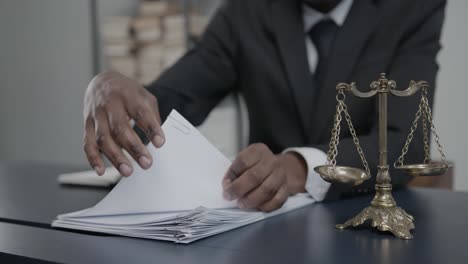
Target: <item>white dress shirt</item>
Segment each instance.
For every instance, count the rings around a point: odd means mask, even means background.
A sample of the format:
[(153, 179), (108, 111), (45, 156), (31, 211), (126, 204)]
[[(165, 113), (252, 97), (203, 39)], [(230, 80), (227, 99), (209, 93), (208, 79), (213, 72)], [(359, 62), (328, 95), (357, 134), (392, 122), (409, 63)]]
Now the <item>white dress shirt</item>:
[[(316, 10), (311, 8), (304, 4), (303, 7), (303, 20), (305, 36), (305, 41), (310, 71), (313, 75), (315, 71), (318, 63), (318, 53), (316, 48), (312, 41), (307, 34), (312, 28), (316, 24), (324, 19), (332, 19), (339, 27), (342, 26), (348, 14), (354, 0), (342, 0), (335, 8), (328, 13), (324, 14)], [(308, 147), (299, 147), (297, 148), (288, 148), (282, 153), (289, 152), (293, 152), (297, 153), (303, 157), (307, 166), (307, 179), (305, 187), (306, 191), (317, 201), (322, 201), (325, 197), (331, 184), (325, 181), (312, 169), (316, 166), (325, 164), (327, 160), (326, 155), (323, 151), (316, 148)]]

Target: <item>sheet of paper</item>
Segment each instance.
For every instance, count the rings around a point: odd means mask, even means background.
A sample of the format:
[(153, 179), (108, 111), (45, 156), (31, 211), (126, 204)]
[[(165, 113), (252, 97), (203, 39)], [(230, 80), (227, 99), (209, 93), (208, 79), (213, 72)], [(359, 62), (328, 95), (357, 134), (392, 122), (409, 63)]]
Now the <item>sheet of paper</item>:
[(147, 145), (154, 161), (151, 168), (145, 171), (134, 163), (134, 174), (127, 178), (123, 178), (105, 198), (95, 206), (76, 215), (81, 217), (96, 216), (172, 212), (191, 210), (200, 206), (214, 209), (235, 207), (235, 203), (227, 201), (222, 197), (222, 187), (221, 182), (224, 175), (231, 163), (225, 156), (214, 147), (186, 120), (180, 114), (173, 110), (162, 126), (166, 139), (164, 146), (158, 150), (151, 144)]

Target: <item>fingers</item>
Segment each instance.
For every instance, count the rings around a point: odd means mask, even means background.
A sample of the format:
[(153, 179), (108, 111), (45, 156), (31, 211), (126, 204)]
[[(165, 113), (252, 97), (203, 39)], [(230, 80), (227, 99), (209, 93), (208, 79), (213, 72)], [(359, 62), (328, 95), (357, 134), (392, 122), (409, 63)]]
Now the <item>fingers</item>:
[(264, 154), (264, 152), (268, 152), (270, 150), (263, 144), (253, 144), (248, 147), (239, 153), (239, 154), (230, 167), (230, 169), (234, 175), (240, 176), (243, 173), (248, 169), (254, 166), (261, 161)]
[(258, 209), (264, 212), (270, 212), (275, 210), (281, 208), (286, 201), (287, 201), (289, 194), (287, 190), (286, 186), (282, 186), (276, 193), (274, 197), (262, 205), (258, 207)]
[(241, 151), (228, 170), (223, 178), (222, 183), (223, 188), (226, 189), (228, 185), (235, 181), (235, 180), (247, 170), (252, 167), (253, 167), (262, 160), (263, 155), (264, 157), (264, 152), (268, 153), (269, 149), (263, 144), (254, 144)]
[[(228, 200), (234, 200), (243, 197), (248, 193), (260, 186), (273, 170), (273, 165), (272, 161), (268, 160), (262, 160), (254, 166), (246, 171), (240, 176), (230, 183), (227, 184), (226, 179), (222, 183), (227, 185), (224, 190), (224, 198)], [(232, 177), (233, 176), (228, 176), (233, 174), (232, 170), (229, 170), (226, 177)]]
[(100, 154), (98, 146), (96, 142), (96, 137), (94, 124), (94, 120), (92, 118), (88, 118), (85, 122), (84, 146), (84, 150), (88, 161), (90, 165), (96, 172), (101, 177), (105, 172), (105, 166)]
[(152, 157), (129, 123), (131, 119), (135, 120), (137, 125), (143, 130), (156, 147), (164, 145), (164, 135), (160, 126), (161, 122), (156, 98), (152, 95), (138, 83), (116, 72), (104, 72), (93, 78), (86, 91), (85, 96), (83, 113), (85, 117), (86, 126), (84, 139), (86, 156), (91, 164), (99, 174), (103, 174), (105, 168), (99, 150), (112, 162), (122, 175), (127, 176), (131, 174), (133, 169), (131, 164), (123, 152), (123, 148), (137, 161), (142, 168), (147, 169), (152, 165)]
[(152, 156), (134, 131), (130, 125), (128, 116), (124, 108), (119, 105), (112, 107), (113, 111), (109, 111), (107, 115), (108, 115), (110, 133), (113, 139), (117, 145), (124, 149), (132, 156), (134, 160), (138, 162), (143, 169), (147, 169), (151, 167), (152, 163)]
[(109, 122), (106, 112), (98, 110), (95, 115), (96, 141), (99, 148), (102, 152), (114, 166), (116, 168), (117, 168), (122, 176), (130, 176), (133, 171), (132, 165), (124, 154), (121, 149), (114, 140), (111, 134), (109, 126)]
[[(85, 146), (85, 151), (90, 163), (99, 175), (103, 175), (105, 168), (99, 153), (99, 149), (119, 171), (124, 176), (128, 176), (132, 174), (133, 170), (132, 165), (122, 151), (124, 148), (142, 168), (147, 169), (152, 166), (152, 157), (148, 150), (134, 131), (130, 125), (128, 113), (120, 100), (115, 100), (108, 104), (105, 108), (98, 108), (95, 114), (94, 123), (92, 118), (88, 118), (86, 125)], [(151, 113), (147, 115), (139, 114), (142, 116), (155, 117), (148, 106), (146, 112)], [(139, 113), (144, 113), (143, 110), (139, 110)], [(158, 123), (156, 129), (160, 128)]]
[(274, 198), (276, 194), (283, 185), (285, 185), (285, 181), (283, 176), (280, 171), (274, 171), (270, 176), (266, 178), (264, 182), (257, 188), (253, 190), (238, 200), (238, 204), (239, 208), (244, 209), (251, 209), (258, 208), (262, 205), (270, 201)]
[[(237, 177), (233, 171), (232, 171), (230, 167), (223, 178), (222, 183), (223, 190), (225, 190)], [(225, 197), (228, 200), (230, 200), (228, 196), (226, 194)]]
[(141, 98), (146, 98), (144, 102), (134, 103), (127, 106), (127, 110), (130, 116), (135, 122), (137, 126), (143, 130), (147, 137), (152, 143), (156, 147), (160, 147), (164, 144), (165, 140), (164, 134), (161, 125), (161, 121), (156, 98), (146, 91), (144, 91), (145, 95)]
[(223, 195), (228, 200), (238, 199), (238, 206), (242, 209), (252, 209), (257, 208), (264, 211), (271, 211), (281, 207), (286, 200), (289, 194), (286, 182), (286, 171), (283, 167), (279, 158), (272, 153), (266, 145), (262, 144), (255, 144), (250, 146), (239, 154), (224, 177), (222, 183), (224, 190)]

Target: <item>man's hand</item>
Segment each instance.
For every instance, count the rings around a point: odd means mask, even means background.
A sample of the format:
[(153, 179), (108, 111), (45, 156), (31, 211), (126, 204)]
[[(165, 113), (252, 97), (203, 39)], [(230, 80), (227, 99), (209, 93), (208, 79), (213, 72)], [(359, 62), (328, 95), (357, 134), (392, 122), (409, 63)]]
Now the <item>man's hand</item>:
[(305, 191), (306, 171), (307, 170), (305, 162), (299, 155), (292, 153), (277, 155), (273, 154), (269, 148), (263, 144), (253, 144), (241, 152), (232, 164), (230, 168), (223, 179), (224, 197), (228, 200), (233, 200), (238, 199), (238, 206), (242, 209), (258, 209), (265, 212), (270, 212), (281, 207), (290, 195)]
[(124, 149), (135, 159), (142, 168), (147, 169), (152, 165), (152, 158), (149, 152), (130, 125), (130, 120), (134, 120), (137, 126), (141, 128), (156, 147), (161, 147), (165, 141), (163, 132), (160, 126), (161, 122), (156, 98), (136, 82), (116, 72), (105, 72), (96, 76), (90, 83), (87, 89), (84, 100), (84, 120), (85, 124), (84, 143), (84, 148), (88, 160), (91, 166), (100, 175), (104, 174), (105, 168), (100, 152), (104, 154), (123, 176), (130, 176), (133, 171), (132, 165), (122, 151)]

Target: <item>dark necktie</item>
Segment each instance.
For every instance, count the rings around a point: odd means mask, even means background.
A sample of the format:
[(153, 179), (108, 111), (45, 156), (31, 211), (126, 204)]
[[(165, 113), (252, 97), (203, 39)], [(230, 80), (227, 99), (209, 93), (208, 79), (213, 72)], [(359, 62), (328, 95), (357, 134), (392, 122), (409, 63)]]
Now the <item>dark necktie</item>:
[(323, 76), (325, 73), (326, 66), (329, 61), (330, 53), (336, 34), (339, 29), (335, 22), (330, 19), (324, 19), (312, 27), (308, 34), (315, 46), (317, 50), (318, 54), (318, 63), (315, 71), (313, 75), (315, 80), (319, 87), (323, 85)]

